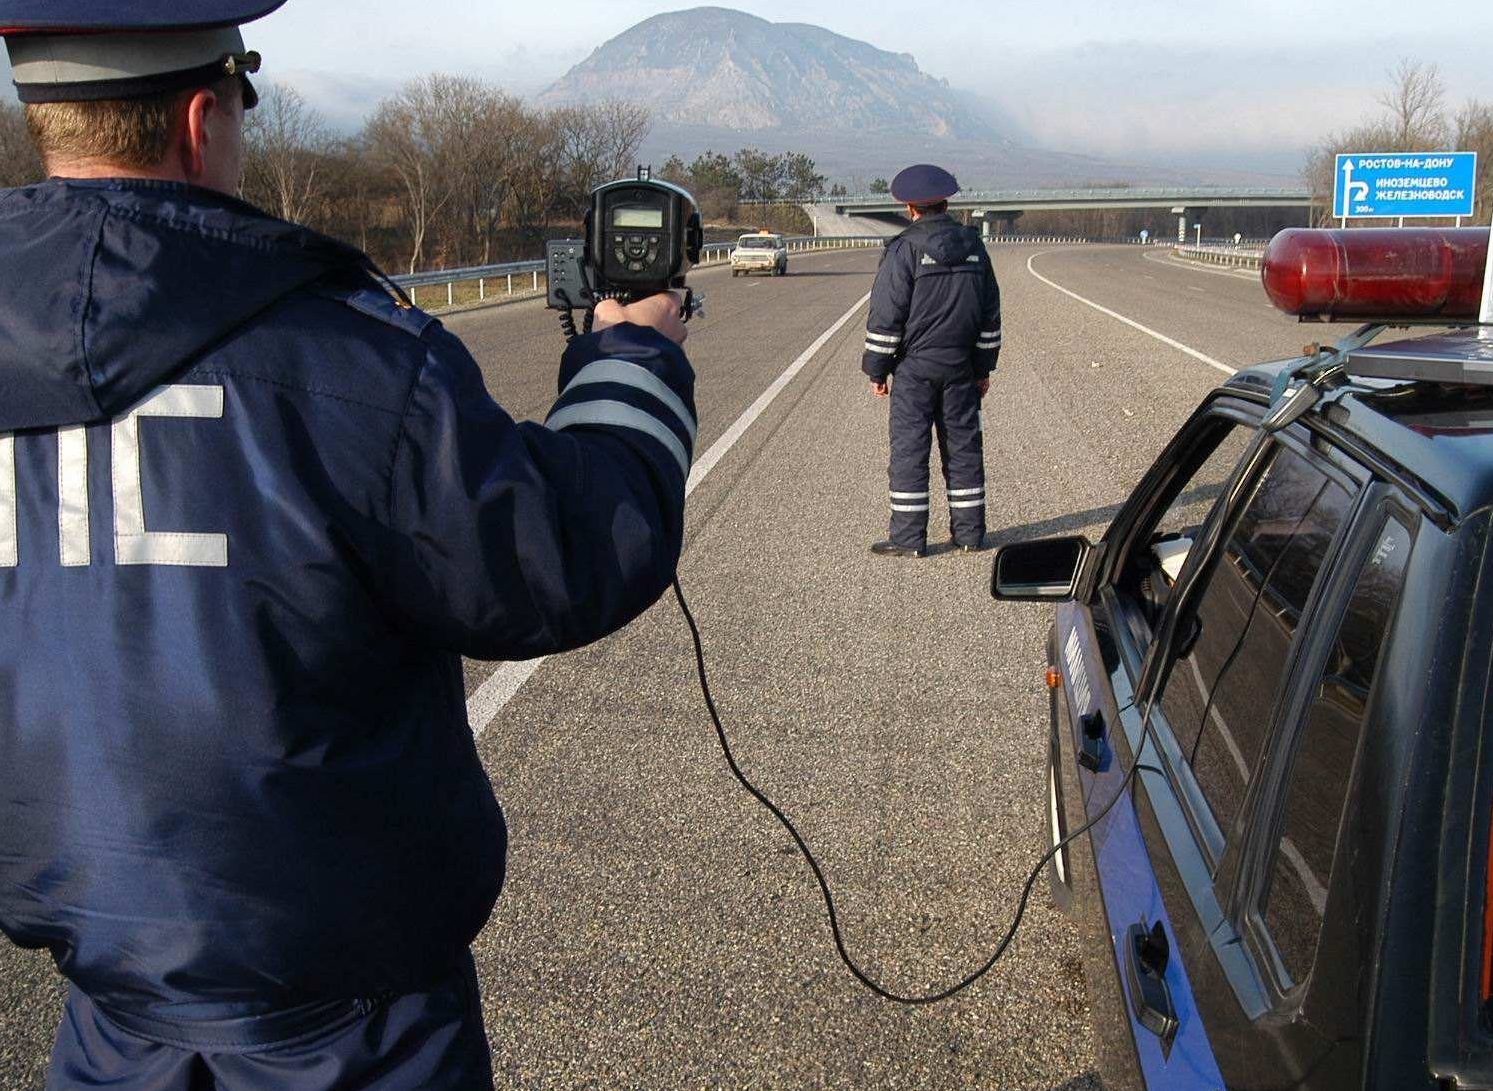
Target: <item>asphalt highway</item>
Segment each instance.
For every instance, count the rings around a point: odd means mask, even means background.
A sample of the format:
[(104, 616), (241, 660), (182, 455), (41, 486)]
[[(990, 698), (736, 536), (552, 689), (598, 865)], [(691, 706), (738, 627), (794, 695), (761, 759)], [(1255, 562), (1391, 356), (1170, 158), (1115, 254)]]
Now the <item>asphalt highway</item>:
[[(874, 251), (793, 256), (788, 277), (733, 280), (721, 268), (698, 273), (708, 312), (691, 334), (704, 452), (824, 333), (853, 311), (712, 466), (691, 495), (681, 579), (704, 631), (714, 691), (742, 766), (799, 824), (834, 887), (849, 948), (867, 970), (897, 992), (925, 992), (952, 981), (982, 962), (1007, 922), (1026, 872), (1044, 848), (1047, 607), (994, 604), (988, 597), (989, 555), (938, 554), (919, 561), (876, 559), (866, 547), (886, 532), (886, 403), (873, 398), (858, 368)], [(1099, 1087), (1075, 932), (1040, 892), (1006, 961), (957, 999), (923, 1009), (894, 1006), (861, 989), (836, 961), (818, 892), (787, 836), (728, 775), (696, 687), (688, 630), (668, 597), (624, 632), (531, 670), (469, 663), (480, 752), (511, 823), (508, 886), (476, 950), (499, 1085), (523, 1088), (977, 1088), (1070, 1091)], [(1269, 308), (1256, 280), (1134, 247), (996, 247), (1005, 308), (1005, 346), (985, 414), (992, 543), (1056, 533), (1098, 534), (1169, 436), (1228, 368), (1293, 353), (1331, 330), (1304, 330)], [(517, 417), (542, 417), (554, 396), (560, 329), (537, 302), (451, 316), (447, 323), (472, 349), (495, 396)], [(38, 1088), (62, 993), (46, 960), (0, 943), (0, 1088)], [(939, 542), (943, 520), (936, 483), (930, 538)]]

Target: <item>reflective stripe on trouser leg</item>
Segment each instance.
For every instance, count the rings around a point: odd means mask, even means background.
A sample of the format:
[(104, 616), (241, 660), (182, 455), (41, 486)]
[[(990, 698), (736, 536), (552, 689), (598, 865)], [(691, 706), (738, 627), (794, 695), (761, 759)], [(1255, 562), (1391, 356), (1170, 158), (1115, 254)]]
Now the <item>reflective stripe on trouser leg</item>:
[(926, 546), (929, 499), (929, 460), (931, 441), (930, 431), (937, 405), (937, 391), (932, 384), (915, 376), (904, 365), (893, 379), (890, 402), (890, 538), (896, 545), (922, 550)]
[(950, 381), (944, 388), (939, 433), (950, 512), (950, 527), (953, 539), (961, 545), (980, 544), (986, 530), (985, 510), (986, 488), (983, 455), (983, 435), (980, 425), (980, 396), (973, 378)]

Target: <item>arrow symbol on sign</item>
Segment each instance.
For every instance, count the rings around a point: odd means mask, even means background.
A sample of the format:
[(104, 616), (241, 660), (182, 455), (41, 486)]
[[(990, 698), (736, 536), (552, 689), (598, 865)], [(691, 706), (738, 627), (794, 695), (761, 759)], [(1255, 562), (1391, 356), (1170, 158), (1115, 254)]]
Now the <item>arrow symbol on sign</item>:
[(1369, 193), (1369, 185), (1364, 182), (1352, 182), (1353, 164), (1352, 159), (1345, 159), (1343, 163), (1343, 177), (1344, 203), (1341, 215), (1344, 219), (1351, 215), (1352, 202), (1356, 199), (1366, 201)]

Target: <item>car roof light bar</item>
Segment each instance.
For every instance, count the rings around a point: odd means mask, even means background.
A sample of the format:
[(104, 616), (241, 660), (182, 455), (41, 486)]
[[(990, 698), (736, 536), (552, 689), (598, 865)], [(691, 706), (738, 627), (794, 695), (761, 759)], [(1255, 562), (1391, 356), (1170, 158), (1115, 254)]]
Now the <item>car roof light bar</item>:
[(1470, 325), (1493, 319), (1489, 309), (1487, 278), (1490, 231), (1483, 228), (1391, 228), (1387, 229), (1290, 229), (1278, 233), (1269, 245), (1261, 267), (1262, 284), (1275, 307), (1305, 320), (1327, 321), (1352, 320), (1396, 324)]

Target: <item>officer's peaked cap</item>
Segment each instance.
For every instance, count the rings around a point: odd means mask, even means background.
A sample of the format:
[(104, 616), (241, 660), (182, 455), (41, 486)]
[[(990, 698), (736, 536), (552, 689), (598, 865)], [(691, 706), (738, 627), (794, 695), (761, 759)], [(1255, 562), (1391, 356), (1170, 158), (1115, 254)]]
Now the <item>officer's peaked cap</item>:
[(904, 203), (916, 205), (934, 204), (952, 197), (959, 191), (959, 184), (953, 175), (942, 168), (929, 164), (917, 164), (900, 171), (892, 181), (890, 189), (894, 198)]
[[(25, 103), (127, 99), (209, 85), (226, 76), (245, 76), (259, 67), (259, 55), (247, 52), (239, 27), (281, 7), (287, 0), (119, 0), (0, 0), (0, 35), (5, 38), (18, 96)], [(258, 99), (245, 77), (245, 106), (252, 107)]]

